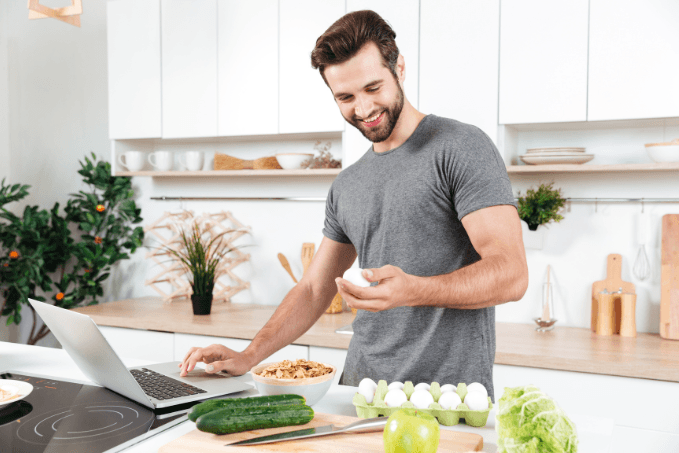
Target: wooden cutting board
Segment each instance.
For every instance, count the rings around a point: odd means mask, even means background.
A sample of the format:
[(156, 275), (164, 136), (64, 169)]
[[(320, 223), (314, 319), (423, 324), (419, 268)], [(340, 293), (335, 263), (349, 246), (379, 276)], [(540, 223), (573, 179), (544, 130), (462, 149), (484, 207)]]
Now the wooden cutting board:
[[(596, 332), (598, 308), (596, 295), (605, 289), (609, 292), (617, 292), (621, 287), (624, 292), (635, 293), (635, 284), (623, 281), (621, 277), (622, 257), (620, 254), (609, 254), (607, 258), (607, 276), (605, 280), (594, 282), (592, 288), (592, 301), (591, 324), (591, 331)], [(621, 309), (620, 298), (616, 298), (614, 305), (615, 316), (614, 333), (616, 334), (620, 332), (621, 318)]]
[(661, 280), (660, 323), (659, 333), (662, 338), (679, 340), (679, 214), (668, 214), (663, 216), (662, 221)]
[[(318, 452), (322, 453), (335, 452), (349, 453), (356, 452), (384, 452), (382, 431), (359, 433), (346, 433), (335, 435), (250, 446), (225, 447), (226, 444), (256, 437), (289, 431), (333, 424), (341, 426), (360, 420), (355, 417), (328, 414), (316, 413), (314, 418), (309, 424), (288, 427), (256, 430), (226, 435), (215, 435), (195, 430), (161, 447), (158, 453), (175, 453), (198, 452), (202, 453), (275, 452)], [(437, 451), (451, 453), (473, 451), (480, 451), (483, 446), (483, 438), (478, 434), (441, 429), (439, 447)]]

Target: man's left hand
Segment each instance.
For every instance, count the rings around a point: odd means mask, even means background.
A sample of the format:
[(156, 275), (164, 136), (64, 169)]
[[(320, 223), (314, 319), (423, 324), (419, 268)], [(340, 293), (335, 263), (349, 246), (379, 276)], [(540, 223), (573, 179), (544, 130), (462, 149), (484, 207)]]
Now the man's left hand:
[(364, 269), (362, 273), (369, 282), (379, 282), (378, 286), (362, 287), (353, 284), (347, 280), (339, 277), (335, 280), (340, 294), (349, 307), (374, 312), (386, 310), (400, 306), (411, 306), (416, 304), (417, 286), (416, 277), (406, 273), (396, 266), (387, 265), (377, 269)]

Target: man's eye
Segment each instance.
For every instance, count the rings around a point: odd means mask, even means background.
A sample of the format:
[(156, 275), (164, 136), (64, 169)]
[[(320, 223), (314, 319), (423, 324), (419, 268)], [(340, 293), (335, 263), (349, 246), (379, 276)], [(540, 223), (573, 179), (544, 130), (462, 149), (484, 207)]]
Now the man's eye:
[(378, 91), (380, 87), (375, 87), (377, 88), (370, 88), (366, 90), (369, 92), (371, 92)]
[(349, 96), (340, 98), (338, 99), (342, 102), (345, 102), (349, 100), (350, 98), (351, 100), (351, 96)]

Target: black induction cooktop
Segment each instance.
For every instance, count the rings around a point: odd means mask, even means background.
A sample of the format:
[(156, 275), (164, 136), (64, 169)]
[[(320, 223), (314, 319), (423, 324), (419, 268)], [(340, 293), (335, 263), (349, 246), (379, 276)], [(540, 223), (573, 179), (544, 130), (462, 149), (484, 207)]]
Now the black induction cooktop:
[(22, 380), (32, 384), (34, 388), (31, 394), (21, 400), (0, 408), (0, 453), (111, 453), (120, 451), (138, 442), (186, 420), (186, 412), (194, 403), (161, 411), (154, 411), (143, 406), (103, 387), (32, 375), (6, 372), (0, 374), (0, 379)]

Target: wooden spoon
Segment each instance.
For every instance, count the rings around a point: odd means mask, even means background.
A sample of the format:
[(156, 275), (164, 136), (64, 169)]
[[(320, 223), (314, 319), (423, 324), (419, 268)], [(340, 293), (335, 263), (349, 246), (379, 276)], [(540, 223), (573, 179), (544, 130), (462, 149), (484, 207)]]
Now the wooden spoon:
[(315, 252), (315, 243), (303, 243), (301, 258), (303, 266), (303, 273), (307, 273), (306, 272), (312, 260), (313, 256)]
[(278, 253), (278, 258), (280, 262), (284, 268), (289, 274), (292, 278), (295, 283), (299, 283), (298, 282), (293, 273), (290, 266), (288, 261), (285, 256), (281, 253)]

